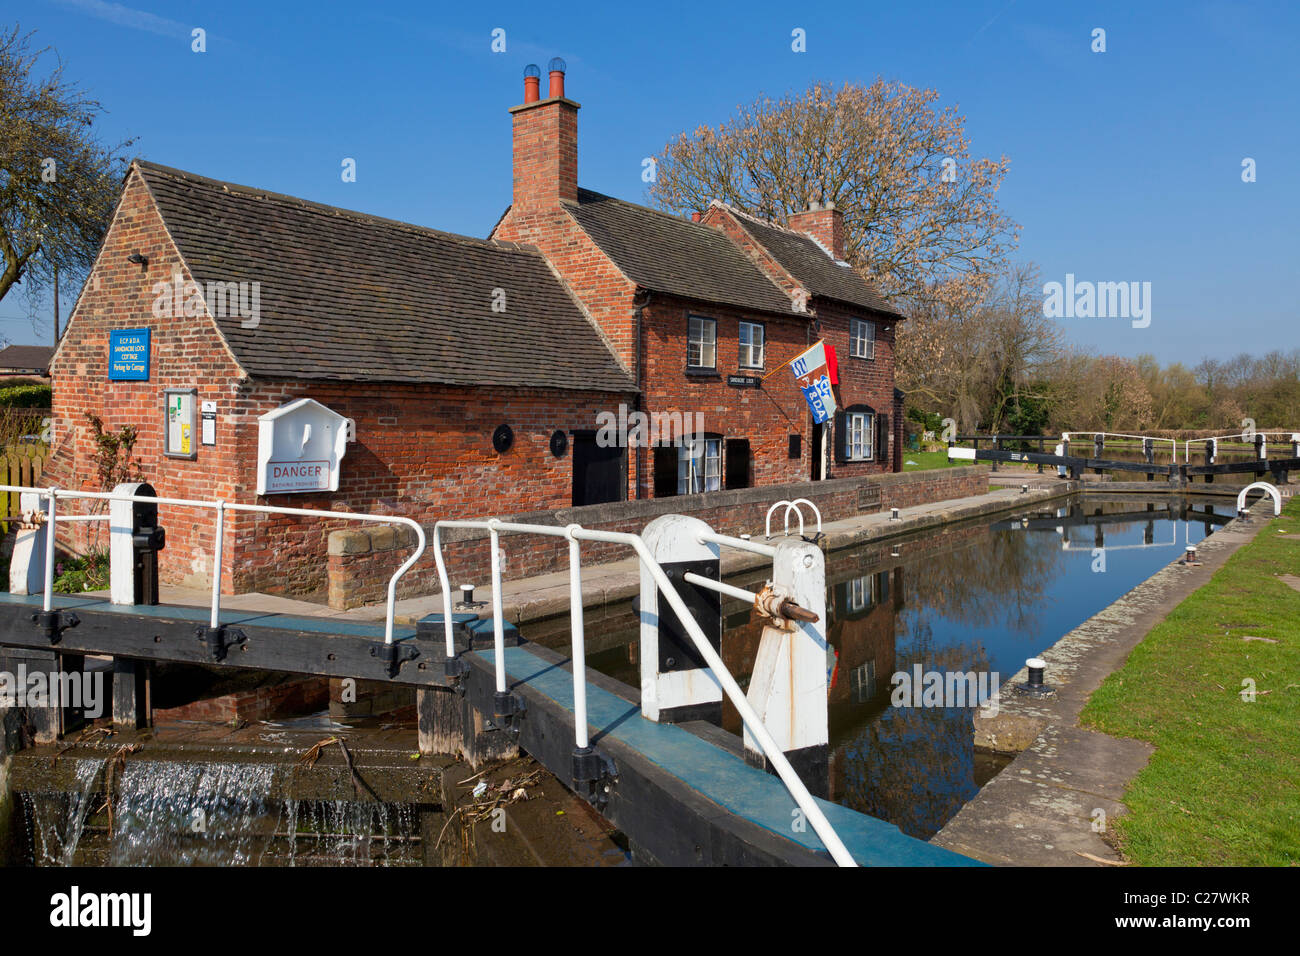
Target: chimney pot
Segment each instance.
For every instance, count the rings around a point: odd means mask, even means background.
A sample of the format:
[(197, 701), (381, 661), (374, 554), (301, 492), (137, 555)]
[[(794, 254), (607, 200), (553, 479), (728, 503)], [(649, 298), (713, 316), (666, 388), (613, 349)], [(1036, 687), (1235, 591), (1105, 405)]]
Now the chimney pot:
[(819, 202), (815, 200), (809, 201), (808, 211), (816, 211), (820, 210), (821, 206)]
[(702, 213), (699, 211), (692, 211), (691, 216), (691, 221), (697, 223), (701, 221), (702, 217)]
[(525, 92), (524, 103), (538, 102), (540, 99), (540, 68), (535, 64), (529, 64), (524, 68), (525, 86)]
[(565, 96), (564, 81), (566, 66), (565, 61), (559, 57), (555, 57), (550, 60), (548, 65), (549, 75), (549, 98), (561, 98)]

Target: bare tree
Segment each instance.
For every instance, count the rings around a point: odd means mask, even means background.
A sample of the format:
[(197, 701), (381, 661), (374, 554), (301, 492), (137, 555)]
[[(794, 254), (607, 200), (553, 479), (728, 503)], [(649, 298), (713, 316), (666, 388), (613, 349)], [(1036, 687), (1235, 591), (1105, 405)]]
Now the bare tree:
[(0, 192), (0, 253), (4, 257), (0, 278), (0, 300), (21, 280), (33, 286), (46, 286), (58, 271), (66, 278), (84, 273), (92, 263), (109, 221), (127, 165), (122, 153), (130, 141), (106, 148), (96, 138), (93, 126), (103, 108), (74, 84), (64, 79), (61, 60), (45, 79), (37, 79), (33, 71), (46, 49), (32, 51), (29, 34), (22, 34), (17, 26), (0, 34)]
[(814, 202), (834, 202), (846, 221), (846, 258), (889, 297), (936, 298), (950, 305), (976, 293), (1001, 266), (1018, 237), (1018, 226), (1001, 212), (995, 196), (1009, 166), (1009, 159), (971, 159), (962, 118), (954, 108), (935, 109), (938, 92), (877, 80), (869, 86), (816, 84), (802, 94), (774, 100), (762, 96), (719, 127), (702, 126), (671, 141), (660, 156), (650, 198), (663, 207), (679, 212), (704, 209), (717, 198), (747, 213), (780, 222)]

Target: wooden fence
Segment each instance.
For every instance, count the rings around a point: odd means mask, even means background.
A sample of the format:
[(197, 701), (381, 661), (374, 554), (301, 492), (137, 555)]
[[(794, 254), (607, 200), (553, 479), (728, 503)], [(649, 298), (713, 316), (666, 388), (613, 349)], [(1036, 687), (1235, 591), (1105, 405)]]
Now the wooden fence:
[[(48, 446), (41, 442), (21, 442), (7, 447), (0, 458), (0, 485), (38, 487), (48, 453)], [(4, 505), (0, 516), (1, 520), (21, 515), (20, 496), (16, 493), (0, 492), (0, 504)]]

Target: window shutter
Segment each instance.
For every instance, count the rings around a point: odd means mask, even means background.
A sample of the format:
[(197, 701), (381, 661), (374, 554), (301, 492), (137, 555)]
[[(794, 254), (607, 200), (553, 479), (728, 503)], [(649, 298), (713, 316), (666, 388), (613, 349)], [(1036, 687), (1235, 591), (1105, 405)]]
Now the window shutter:
[(876, 459), (882, 461), (888, 460), (888, 441), (890, 433), (890, 421), (889, 414), (877, 414), (877, 438)]
[(654, 486), (654, 498), (676, 496), (678, 486), (678, 448), (674, 446), (655, 446), (653, 450)]
[(842, 411), (836, 411), (834, 417), (834, 455), (836, 463), (845, 463), (848, 459), (848, 431), (847, 414)]

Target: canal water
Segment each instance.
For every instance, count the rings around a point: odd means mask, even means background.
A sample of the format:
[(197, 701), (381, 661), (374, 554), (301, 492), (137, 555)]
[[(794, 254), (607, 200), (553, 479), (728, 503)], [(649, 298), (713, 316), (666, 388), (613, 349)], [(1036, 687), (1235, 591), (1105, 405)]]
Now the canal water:
[[(971, 522), (827, 556), (829, 639), (835, 651), (830, 660), (830, 799), (893, 823), (912, 836), (932, 837), (1010, 758), (975, 750), (969, 707), (895, 705), (893, 675), (934, 672), (984, 675), (994, 688), (1076, 626), (1179, 557), (1233, 515), (1230, 501), (1162, 496), (1145, 499), (1067, 499), (993, 521)], [(590, 666), (635, 687), (639, 684), (637, 613), (628, 605), (613, 611), (589, 638)], [(762, 631), (747, 607), (738, 601), (724, 603), (723, 659), (745, 688)], [(567, 646), (568, 631), (524, 627), (524, 636), (561, 649)], [(752, 590), (763, 583), (762, 571), (728, 579)], [(742, 728), (736, 711), (726, 704), (723, 726), (738, 734)]]

